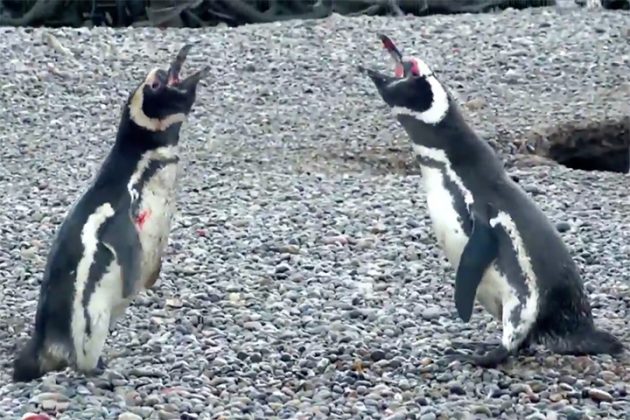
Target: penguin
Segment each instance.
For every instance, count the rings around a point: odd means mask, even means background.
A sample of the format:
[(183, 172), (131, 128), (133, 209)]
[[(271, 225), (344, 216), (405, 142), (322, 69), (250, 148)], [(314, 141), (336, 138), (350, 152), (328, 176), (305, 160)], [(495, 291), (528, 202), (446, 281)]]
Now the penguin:
[(557, 231), (532, 199), (507, 175), (497, 154), (468, 124), (451, 94), (425, 62), (415, 57), (404, 57), (389, 37), (379, 34), (380, 41), (395, 63), (393, 77), (359, 65), (358, 70), (370, 78), (382, 99), (388, 106), (411, 140), (412, 148), (421, 171), (427, 206), (435, 237), (455, 272), (454, 300), (458, 316), (465, 322), (470, 322), (475, 300), (502, 324), (502, 337), (500, 343), (483, 342), (470, 345), (478, 354), (466, 354), (456, 351), (444, 358), (451, 361), (455, 359), (481, 367), (496, 367), (532, 344), (541, 344), (556, 353), (573, 355), (618, 354), (624, 351), (624, 346), (614, 335), (595, 327), (590, 304), (577, 267)]
[(172, 218), (175, 208), (179, 169), (178, 146), (181, 128), (195, 101), (198, 82), (209, 74), (207, 66), (184, 79), (180, 79), (181, 68), (191, 47), (188, 43), (179, 52), (167, 71), (157, 68), (152, 69), (128, 97), (122, 109), (115, 141), (102, 165), (85, 191), (72, 206), (55, 235), (44, 269), (34, 323), (29, 339), (13, 360), (13, 382), (24, 382), (36, 379), (51, 371), (58, 371), (70, 367), (86, 375), (102, 374), (107, 365), (101, 355), (107, 337), (134, 297), (141, 291), (155, 286), (161, 269), (161, 259), (167, 244)]

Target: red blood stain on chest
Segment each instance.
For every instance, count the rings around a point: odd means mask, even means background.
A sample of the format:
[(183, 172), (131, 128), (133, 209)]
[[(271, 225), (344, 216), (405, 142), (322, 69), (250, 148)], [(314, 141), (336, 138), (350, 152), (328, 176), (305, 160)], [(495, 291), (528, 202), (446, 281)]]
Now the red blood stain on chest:
[(135, 222), (139, 229), (142, 229), (144, 225), (149, 218), (151, 214), (151, 210), (142, 210), (138, 215), (135, 220)]

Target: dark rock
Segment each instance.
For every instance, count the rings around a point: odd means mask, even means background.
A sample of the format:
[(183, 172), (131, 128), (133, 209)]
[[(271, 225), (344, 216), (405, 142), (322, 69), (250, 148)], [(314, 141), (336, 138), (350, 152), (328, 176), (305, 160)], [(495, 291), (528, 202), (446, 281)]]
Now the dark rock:
[(384, 351), (382, 350), (374, 350), (370, 355), (370, 359), (375, 362), (382, 360), (386, 358), (386, 355)]
[(466, 395), (466, 391), (460, 384), (456, 383), (453, 383), (449, 385), (449, 390), (451, 394), (460, 395)]
[(556, 224), (556, 228), (558, 232), (563, 233), (569, 231), (571, 226), (570, 225), (568, 222), (559, 222)]

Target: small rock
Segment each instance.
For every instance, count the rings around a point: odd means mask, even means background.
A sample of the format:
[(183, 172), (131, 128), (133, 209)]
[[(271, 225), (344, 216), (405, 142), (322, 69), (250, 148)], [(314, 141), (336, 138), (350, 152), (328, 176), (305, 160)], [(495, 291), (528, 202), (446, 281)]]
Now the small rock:
[(380, 350), (374, 350), (370, 355), (370, 359), (375, 362), (385, 359), (386, 356), (384, 351)]
[(403, 420), (407, 419), (407, 410), (403, 409), (403, 410), (396, 412), (384, 418), (384, 420)]
[(603, 390), (602, 390), (595, 388), (589, 388), (588, 393), (589, 397), (595, 401), (602, 402), (600, 401), (612, 402), (613, 398), (611, 394)]
[(570, 229), (571, 228), (569, 223), (562, 221), (564, 222), (559, 222), (556, 224), (556, 228), (558, 232), (563, 233), (569, 231)]
[(458, 395), (466, 395), (466, 391), (460, 384), (456, 383), (451, 383), (449, 386), (449, 390), (451, 394)]
[(470, 100), (465, 103), (465, 107), (472, 111), (474, 111), (485, 108), (487, 104), (486, 100), (484, 98), (478, 97), (479, 98), (474, 98)]
[(152, 413), (154, 412), (154, 408), (153, 407), (145, 406), (139, 406), (137, 407), (130, 407), (129, 409), (132, 414), (136, 414), (142, 418), (147, 418), (151, 417)]
[(368, 249), (373, 248), (375, 244), (375, 240), (372, 238), (361, 238), (357, 240), (356, 244), (357, 248), (362, 249)]
[(430, 358), (428, 357), (423, 357), (419, 362), (420, 366), (426, 367), (427, 366), (432, 364), (433, 362), (434, 361)]
[(136, 414), (130, 412), (127, 412), (123, 413), (118, 416), (118, 420), (142, 420), (142, 417)]
[(530, 385), (522, 383), (514, 383), (509, 386), (510, 391), (511, 395), (516, 396), (522, 393), (526, 394), (527, 395), (532, 395), (533, 391)]
[(173, 308), (179, 308), (183, 307), (183, 303), (181, 299), (177, 298), (172, 298), (170, 299), (166, 299), (166, 306)]
[(522, 76), (519, 72), (513, 69), (509, 69), (505, 74), (505, 76), (504, 80), (509, 84), (516, 84)]
[(61, 393), (55, 392), (43, 392), (30, 399), (31, 402), (41, 403), (46, 400), (61, 401), (67, 401), (68, 397), (65, 395)]
[(40, 405), (43, 410), (48, 411), (56, 411), (56, 409), (58, 402), (59, 401), (53, 400), (48, 399), (46, 400), (41, 401)]
[(168, 420), (179, 419), (180, 417), (178, 414), (171, 412), (163, 410), (159, 410), (158, 412), (158, 416), (160, 420)]
[(345, 235), (339, 235), (335, 236), (332, 236), (323, 238), (324, 243), (329, 245), (334, 244), (347, 245), (349, 242), (349, 238)]
[(132, 368), (129, 372), (129, 376), (144, 377), (153, 377), (158, 378), (163, 377), (166, 375), (164, 373), (157, 369), (145, 368)]
[(248, 321), (242, 324), (245, 329), (252, 330), (258, 330), (262, 329), (262, 325), (260, 322), (256, 321)]
[(484, 405), (476, 405), (478, 406), (473, 406), (472, 410), (473, 414), (481, 414), (485, 415), (489, 417), (492, 417), (492, 412), (488, 406)]
[(281, 245), (277, 247), (277, 252), (284, 253), (294, 254), (298, 254), (300, 253), (300, 249), (297, 245), (291, 244), (287, 244), (285, 245)]
[(421, 315), (425, 320), (432, 320), (438, 318), (440, 316), (442, 312), (440, 308), (436, 306), (431, 306), (422, 310)]
[(292, 267), (285, 262), (282, 262), (276, 266), (275, 271), (276, 274), (280, 274), (285, 273), (291, 271)]
[(376, 234), (381, 233), (385, 233), (387, 230), (386, 226), (383, 223), (379, 222), (375, 224), (374, 224), (371, 229), (371, 232)]

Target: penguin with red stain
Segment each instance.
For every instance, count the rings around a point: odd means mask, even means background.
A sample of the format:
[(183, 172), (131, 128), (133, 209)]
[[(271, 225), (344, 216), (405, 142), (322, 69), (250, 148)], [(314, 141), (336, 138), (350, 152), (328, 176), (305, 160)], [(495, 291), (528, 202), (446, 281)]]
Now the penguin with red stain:
[(152, 69), (129, 96), (123, 108), (114, 145), (92, 183), (73, 206), (56, 234), (46, 263), (31, 337), (13, 361), (13, 381), (28, 381), (36, 379), (51, 371), (57, 371), (70, 367), (82, 373), (92, 375), (102, 373), (106, 366), (101, 354), (107, 337), (132, 300), (141, 290), (151, 288), (159, 277), (162, 256), (166, 247), (175, 206), (179, 171), (178, 145), (181, 127), (195, 102), (197, 85), (209, 72), (208, 67), (180, 80), (181, 68), (191, 47), (187, 44), (180, 51), (168, 70)]

